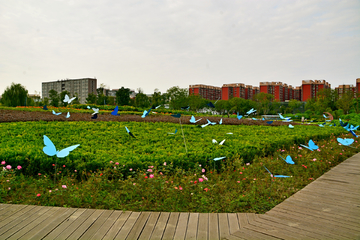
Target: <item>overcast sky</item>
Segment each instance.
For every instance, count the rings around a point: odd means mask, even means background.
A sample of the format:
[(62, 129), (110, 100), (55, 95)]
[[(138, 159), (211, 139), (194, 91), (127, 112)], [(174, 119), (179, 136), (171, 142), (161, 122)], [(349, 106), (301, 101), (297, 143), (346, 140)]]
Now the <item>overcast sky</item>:
[(360, 78), (360, 0), (354, 0), (236, 0), (185, 0), (141, 0), (102, 1), (96, 0), (0, 0), (0, 94), (13, 82), (23, 84), (30, 93), (41, 92), (41, 82), (80, 78), (97, 78), (98, 86), (102, 83), (112, 89), (126, 87), (134, 90), (141, 88), (146, 93), (153, 93), (155, 87), (162, 92), (173, 86), (185, 88), (192, 84), (202, 84), (218, 86), (228, 83), (243, 83), (256, 86), (262, 81), (278, 81), (299, 87), (302, 80), (315, 79), (326, 79), (334, 88), (341, 84), (356, 84), (356, 78)]

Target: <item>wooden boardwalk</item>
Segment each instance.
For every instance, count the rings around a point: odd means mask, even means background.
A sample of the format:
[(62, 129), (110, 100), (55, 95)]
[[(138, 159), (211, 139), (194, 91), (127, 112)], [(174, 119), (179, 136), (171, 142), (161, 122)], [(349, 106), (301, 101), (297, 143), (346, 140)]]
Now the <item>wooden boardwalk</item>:
[(340, 164), (265, 214), (239, 213), (219, 213), (137, 212), (106, 210), (83, 209), (22, 205), (0, 204), (0, 239), (86, 239), (132, 239), (162, 239), (166, 240), (177, 239), (206, 239), (210, 240), (223, 239), (360, 239), (360, 153)]

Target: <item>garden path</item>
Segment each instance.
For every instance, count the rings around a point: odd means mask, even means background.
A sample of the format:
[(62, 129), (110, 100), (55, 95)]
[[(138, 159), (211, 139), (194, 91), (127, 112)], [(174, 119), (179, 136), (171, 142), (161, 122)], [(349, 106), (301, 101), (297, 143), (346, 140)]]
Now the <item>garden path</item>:
[(310, 184), (269, 211), (264, 214), (242, 213), (221, 213), (137, 212), (110, 210), (83, 209), (4, 204), (0, 204), (0, 239), (101, 239), (162, 239), (166, 240), (175, 239), (261, 239), (360, 239), (360, 153), (359, 153), (341, 163)]

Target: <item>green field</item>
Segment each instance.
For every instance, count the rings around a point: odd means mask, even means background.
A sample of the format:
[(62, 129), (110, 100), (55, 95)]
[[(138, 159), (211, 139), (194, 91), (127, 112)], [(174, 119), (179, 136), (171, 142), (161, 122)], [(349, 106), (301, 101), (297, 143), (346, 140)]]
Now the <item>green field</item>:
[[(45, 173), (53, 172), (52, 163), (56, 162), (56, 157), (49, 157), (41, 150), (44, 146), (43, 135), (48, 136), (59, 150), (77, 144), (81, 144), (78, 148), (71, 152), (68, 157), (57, 159), (58, 164), (64, 164), (71, 169), (84, 170), (91, 170), (102, 169), (108, 165), (110, 161), (117, 162), (129, 168), (141, 170), (151, 165), (158, 166), (166, 162), (171, 163), (175, 166), (185, 170), (193, 168), (199, 164), (210, 167), (214, 166), (214, 158), (224, 156), (228, 157), (222, 162), (229, 164), (235, 162), (245, 163), (252, 162), (255, 157), (260, 157), (271, 155), (279, 148), (288, 148), (294, 144), (306, 144), (309, 139), (317, 140), (326, 139), (331, 136), (347, 132), (341, 127), (331, 127), (321, 128), (316, 126), (302, 125), (296, 125), (294, 129), (290, 129), (286, 126), (276, 126), (216, 125), (203, 128), (192, 125), (182, 125), (187, 149), (187, 154), (185, 147), (180, 124), (169, 123), (129, 122), (41, 122), (24, 122), (2, 123), (0, 127), (0, 158), (10, 164), (23, 166), (25, 174), (32, 175), (40, 172)], [(213, 144), (211, 139), (215, 139), (219, 142), (226, 138), (224, 145)], [(126, 125), (136, 138), (129, 137), (125, 129)], [(174, 131), (178, 129), (176, 134), (167, 134)], [(218, 161), (215, 167), (220, 167)]]

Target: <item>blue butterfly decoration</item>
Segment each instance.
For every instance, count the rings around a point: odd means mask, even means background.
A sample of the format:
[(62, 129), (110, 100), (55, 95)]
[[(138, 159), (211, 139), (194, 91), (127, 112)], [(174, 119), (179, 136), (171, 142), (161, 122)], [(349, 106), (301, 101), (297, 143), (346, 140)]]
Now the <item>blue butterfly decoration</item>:
[(353, 136), (357, 138), (358, 137), (353, 130), (349, 130), (349, 131)]
[(142, 117), (143, 118), (144, 118), (149, 115), (150, 112), (152, 108), (151, 106), (150, 108), (147, 112), (147, 110), (144, 110)]
[(273, 123), (273, 121), (267, 121), (267, 125), (268, 123), (269, 125)]
[(184, 106), (186, 107), (181, 107), (182, 110), (187, 110), (191, 107), (189, 106)]
[(288, 127), (291, 129), (294, 129), (294, 126), (290, 124), (289, 125)]
[(43, 110), (48, 110), (47, 105), (44, 105), (43, 108)]
[(270, 173), (271, 177), (275, 177), (276, 179), (276, 177), (283, 178), (287, 178), (291, 176), (281, 175), (274, 175), (264, 166), (265, 169)]
[(252, 120), (258, 120), (256, 118), (252, 118)]
[(309, 140), (309, 146), (308, 146), (301, 144), (300, 145), (312, 151), (315, 150), (317, 150), (319, 147), (311, 140)]
[(168, 134), (176, 134), (178, 130), (176, 128), (174, 133), (168, 132)]
[(95, 114), (93, 114), (91, 118), (93, 119), (97, 119), (98, 115), (96, 112)]
[(70, 117), (70, 113), (68, 111), (66, 118), (69, 118)]
[(59, 158), (63, 158), (69, 155), (70, 152), (77, 148), (81, 144), (74, 145), (64, 149), (57, 151), (55, 146), (51, 140), (45, 135), (44, 136), (44, 140), (45, 148), (44, 146), (43, 151), (46, 155), (50, 156), (54, 156), (55, 155)]
[(131, 137), (135, 138), (135, 137), (125, 125), (125, 128), (127, 132)]
[(220, 126), (222, 123), (222, 119), (220, 119), (219, 124)]
[(237, 119), (240, 120), (243, 116), (241, 114), (240, 116), (238, 112), (237, 115)]
[(175, 114), (171, 115), (172, 117), (179, 118), (181, 117), (181, 114)]
[(120, 116), (120, 114), (118, 114), (118, 106), (114, 107), (116, 108), (110, 113), (115, 116)]
[(210, 103), (207, 103), (207, 107), (208, 106), (212, 108), (215, 108), (214, 104), (212, 102), (208, 102)]
[(257, 111), (253, 109), (255, 108), (253, 108), (251, 109), (247, 112), (247, 115), (251, 115), (249, 114), (254, 113)]
[(57, 113), (53, 110), (52, 109), (52, 113), (55, 115), (58, 115), (63, 114), (61, 112)]
[(190, 121), (190, 123), (195, 123), (201, 120), (201, 119), (196, 120), (194, 116), (191, 116)]
[(279, 157), (283, 159), (286, 163), (290, 164), (294, 164), (294, 162), (289, 154), (286, 158), (285, 160), (282, 156), (279, 155)]
[(337, 141), (341, 144), (345, 146), (347, 146), (351, 145), (354, 141), (354, 139), (347, 139), (337, 138)]
[(215, 122), (211, 122), (211, 121), (207, 119), (208, 123), (212, 125), (215, 125), (217, 123)]

